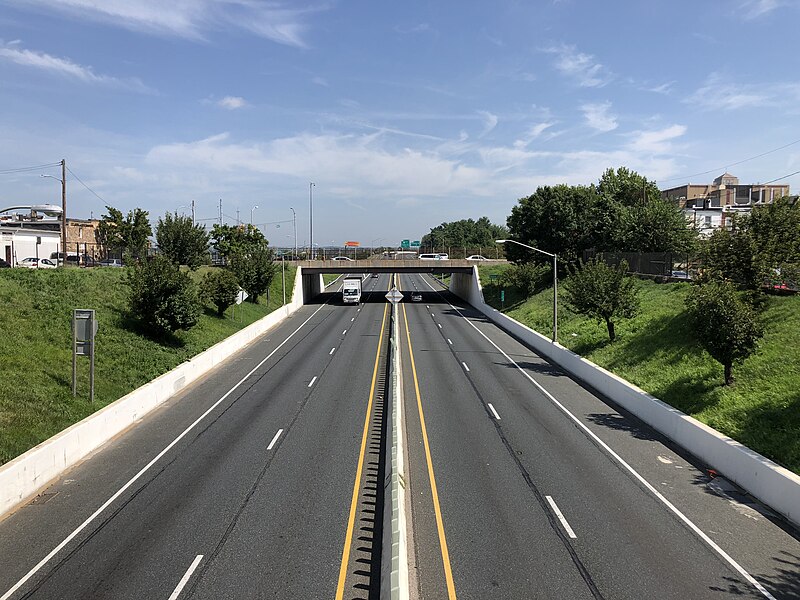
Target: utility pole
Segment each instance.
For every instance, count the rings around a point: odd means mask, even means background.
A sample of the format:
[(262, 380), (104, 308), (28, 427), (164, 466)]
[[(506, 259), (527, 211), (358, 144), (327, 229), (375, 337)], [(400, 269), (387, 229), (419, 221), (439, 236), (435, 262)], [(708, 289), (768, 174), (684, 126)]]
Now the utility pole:
[[(63, 266), (66, 267), (67, 249), (67, 219), (66, 196), (66, 164), (65, 159), (61, 159), (61, 167), (62, 201), (62, 224), (61, 241), (63, 257)], [(56, 264), (58, 265), (58, 260), (56, 260)]]
[(295, 208), (289, 207), (293, 214), (293, 221), (294, 243), (294, 259), (297, 260), (298, 256), (297, 239), (296, 216)]
[(236, 222), (237, 228), (240, 224), (240, 217), (239, 219), (240, 211), (238, 207), (236, 212), (237, 214)]
[(191, 204), (192, 224), (194, 227), (195, 223), (195, 200), (192, 200)]
[(223, 213), (222, 200), (220, 197), (219, 202), (219, 226), (222, 227), (223, 225)]

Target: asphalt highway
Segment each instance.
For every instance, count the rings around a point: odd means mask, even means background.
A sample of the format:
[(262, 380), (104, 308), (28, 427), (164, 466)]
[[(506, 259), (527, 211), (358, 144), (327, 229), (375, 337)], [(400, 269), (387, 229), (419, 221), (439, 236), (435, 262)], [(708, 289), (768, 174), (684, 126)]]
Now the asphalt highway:
[[(402, 292), (422, 291), (423, 302), (404, 304), (401, 310), (404, 385), (415, 560), (415, 590), (419, 598), (732, 598), (798, 597), (800, 582), (783, 568), (797, 567), (798, 539), (755, 511), (746, 515), (732, 510), (729, 498), (710, 496), (699, 471), (635, 419), (623, 415), (493, 325), (426, 275), (400, 276)], [(734, 532), (710, 529), (712, 536), (734, 553), (734, 565), (686, 522), (696, 519)], [(693, 473), (694, 482), (672, 479), (672, 472)], [(669, 495), (686, 521), (664, 503)], [(680, 462), (683, 471), (665, 469)], [(754, 579), (748, 568), (763, 576)]]

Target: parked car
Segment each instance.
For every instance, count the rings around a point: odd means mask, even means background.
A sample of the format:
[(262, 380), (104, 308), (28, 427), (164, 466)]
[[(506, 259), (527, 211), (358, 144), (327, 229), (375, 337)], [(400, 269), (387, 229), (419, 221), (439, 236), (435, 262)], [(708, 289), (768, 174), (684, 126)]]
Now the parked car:
[(414, 302), (421, 302), (422, 300), (422, 296), (421, 292), (416, 291), (411, 293), (411, 300)]
[(122, 267), (123, 265), (121, 259), (112, 258), (99, 261), (98, 266), (113, 267)]
[(343, 256), (335, 256), (337, 257), (334, 257), (330, 260), (339, 261), (354, 261), (351, 258)]
[(486, 261), (489, 260), (481, 255), (471, 255), (466, 258), (466, 260), (479, 261)]
[(11, 268), (11, 266), (8, 262), (3, 259), (0, 259), (0, 268)]
[(42, 258), (28, 257), (18, 262), (18, 266), (22, 267), (31, 268), (56, 268), (56, 264), (47, 258)]

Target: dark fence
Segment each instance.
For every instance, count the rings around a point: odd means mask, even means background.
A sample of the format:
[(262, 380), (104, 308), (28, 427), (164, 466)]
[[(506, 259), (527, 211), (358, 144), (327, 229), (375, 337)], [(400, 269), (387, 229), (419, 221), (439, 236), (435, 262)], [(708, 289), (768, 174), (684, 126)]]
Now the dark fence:
[(699, 263), (697, 259), (687, 254), (671, 253), (646, 253), (624, 252), (599, 252), (592, 250), (584, 251), (583, 258), (584, 262), (594, 259), (599, 260), (611, 266), (617, 266), (623, 261), (627, 261), (629, 273), (654, 276), (682, 278), (691, 278), (696, 271)]

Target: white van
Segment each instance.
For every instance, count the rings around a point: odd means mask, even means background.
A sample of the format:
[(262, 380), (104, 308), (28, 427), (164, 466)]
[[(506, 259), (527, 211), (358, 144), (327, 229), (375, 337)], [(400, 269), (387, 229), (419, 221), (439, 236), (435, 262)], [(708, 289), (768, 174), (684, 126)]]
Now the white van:
[(441, 260), (441, 255), (437, 254), (420, 254), (419, 256), (419, 260)]

